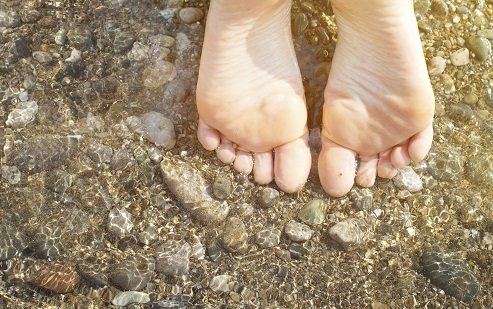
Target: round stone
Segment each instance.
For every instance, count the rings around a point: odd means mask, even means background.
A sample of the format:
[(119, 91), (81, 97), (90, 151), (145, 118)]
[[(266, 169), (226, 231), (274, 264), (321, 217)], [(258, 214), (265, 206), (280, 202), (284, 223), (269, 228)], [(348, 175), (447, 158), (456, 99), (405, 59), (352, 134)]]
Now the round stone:
[(225, 199), (231, 194), (233, 189), (233, 185), (229, 175), (228, 175), (224, 173), (221, 173), (217, 175), (213, 184), (213, 193), (216, 198), (220, 200), (224, 200)]
[(468, 94), (464, 96), (463, 101), (465, 103), (471, 105), (476, 104), (479, 100), (478, 96), (474, 93), (468, 93)]
[(124, 292), (120, 292), (116, 295), (115, 296), (112, 301), (112, 304), (116, 306), (125, 306), (138, 303), (139, 304), (145, 304), (149, 302), (150, 302), (150, 298), (149, 294), (141, 292), (131, 291), (126, 291)]
[(256, 234), (256, 243), (262, 248), (268, 248), (276, 246), (280, 243), (281, 232), (279, 229), (275, 228), (267, 228), (260, 231)]
[(394, 184), (401, 190), (407, 190), (412, 193), (417, 192), (423, 189), (422, 181), (419, 175), (410, 167), (406, 167), (399, 169), (397, 175), (393, 179)]
[(444, 17), (448, 15), (448, 7), (447, 3), (443, 0), (432, 0), (431, 7), (431, 13), (436, 17)]
[(40, 63), (48, 63), (52, 61), (53, 59), (53, 58), (50, 53), (42, 51), (36, 51), (32, 53), (32, 57), (37, 61)]
[(72, 266), (61, 264), (45, 264), (40, 266), (35, 266), (36, 268), (32, 273), (30, 277), (29, 282), (35, 286), (55, 293), (62, 294), (69, 293), (73, 291), (80, 280), (80, 277)]
[(431, 59), (429, 64), (428, 69), (430, 75), (433, 76), (441, 75), (444, 71), (446, 67), (446, 61), (443, 57), (437, 56)]
[(322, 224), (325, 219), (327, 208), (325, 201), (318, 199), (314, 199), (307, 203), (300, 211), (298, 215), (298, 218), (305, 223), (311, 225), (317, 225)]
[(184, 23), (190, 24), (199, 21), (204, 17), (204, 13), (201, 9), (197, 8), (187, 7), (189, 8), (184, 8), (180, 10), (179, 15), (181, 19)]
[(480, 36), (472, 36), (467, 39), (466, 44), (466, 45), (470, 51), (474, 53), (475, 58), (481, 62), (485, 62), (489, 57), (491, 53), (491, 44), (488, 39), (485, 38)]
[(269, 208), (275, 205), (278, 201), (280, 197), (280, 195), (278, 191), (272, 188), (265, 188), (263, 189), (262, 189), (258, 198), (258, 201), (261, 207), (268, 208)]
[(310, 227), (304, 224), (297, 222), (293, 221), (289, 221), (285, 226), (284, 231), (286, 234), (292, 241), (301, 242), (308, 240), (312, 237), (313, 232), (314, 231), (310, 229)]
[(354, 218), (350, 218), (340, 222), (336, 224), (329, 229), (329, 234), (330, 238), (340, 244), (343, 248), (348, 249), (355, 245), (361, 244), (366, 240), (369, 235), (372, 225), (370, 220), (358, 219)]

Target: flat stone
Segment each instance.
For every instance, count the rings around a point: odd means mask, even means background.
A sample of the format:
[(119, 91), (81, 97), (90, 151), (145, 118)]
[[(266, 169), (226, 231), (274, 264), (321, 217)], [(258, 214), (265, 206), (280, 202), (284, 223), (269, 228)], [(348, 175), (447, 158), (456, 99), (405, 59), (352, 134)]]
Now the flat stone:
[(247, 246), (248, 234), (245, 226), (241, 220), (235, 217), (233, 217), (228, 219), (224, 227), (222, 238), (222, 243), (225, 249), (231, 252), (237, 252), (244, 253), (248, 248)]
[(69, 293), (73, 291), (80, 280), (80, 277), (72, 266), (61, 264), (54, 263), (56, 264), (44, 264), (31, 271), (32, 272), (29, 279), (29, 283), (33, 284), (35, 286), (55, 293), (62, 294)]
[(444, 17), (448, 15), (448, 7), (447, 3), (443, 0), (432, 0), (431, 7), (431, 12), (433, 16), (438, 17)]
[(471, 302), (480, 291), (480, 285), (474, 274), (467, 268), (466, 264), (462, 259), (455, 257), (451, 254), (434, 251), (425, 251), (422, 256), (421, 263), (425, 276), (429, 278), (432, 284), (441, 289), (446, 293), (457, 298), (462, 301), (467, 302)]
[(18, 13), (14, 10), (8, 9), (7, 10), (1, 9), (0, 12), (0, 27), (14, 28), (20, 25), (20, 17)]
[(132, 33), (123, 31), (121, 32), (117, 32), (117, 34), (116, 34), (113, 42), (113, 46), (115, 53), (120, 54), (129, 50), (132, 46), (135, 40), (135, 39)]
[(59, 226), (42, 226), (37, 232), (32, 242), (29, 247), (34, 253), (38, 258), (47, 259), (55, 259), (60, 258), (63, 254), (64, 248), (61, 242), (63, 231)]
[(89, 29), (83, 28), (76, 28), (68, 31), (67, 36), (71, 45), (76, 48), (79, 49), (86, 50), (90, 50), (94, 49), (92, 33)]
[(182, 240), (178, 241), (171, 240), (167, 241), (157, 249), (155, 254), (156, 262), (156, 271), (162, 273), (166, 275), (186, 275), (189, 271), (189, 256), (191, 252), (191, 247), (186, 241)]
[(214, 195), (217, 199), (222, 200), (226, 199), (232, 192), (233, 188), (233, 184), (228, 174), (223, 173), (219, 173), (215, 178), (213, 185), (213, 191)]
[(286, 234), (292, 241), (301, 242), (308, 240), (312, 237), (313, 232), (314, 231), (310, 229), (310, 227), (304, 224), (293, 221), (289, 221), (285, 226), (284, 231)]
[(12, 44), (11, 50), (12, 54), (13, 54), (19, 58), (26, 58), (31, 56), (31, 51), (29, 42), (23, 37), (20, 37), (20, 36), (15, 38)]
[(38, 112), (38, 105), (36, 101), (28, 101), (24, 102), (20, 102), (16, 104), (16, 108), (9, 113), (8, 118), (5, 124), (13, 129), (18, 129), (26, 127), (27, 125), (35, 120), (35, 116)]
[(155, 260), (151, 257), (140, 255), (136, 255), (130, 257), (126, 260), (112, 267), (109, 273), (109, 279), (114, 285), (123, 290), (129, 290), (138, 291), (144, 289), (151, 279), (155, 268)]
[(407, 190), (412, 193), (417, 192), (423, 189), (422, 181), (420, 177), (410, 166), (399, 169), (397, 175), (393, 179), (394, 184), (401, 190)]
[(124, 208), (113, 208), (110, 212), (108, 218), (108, 222), (107, 227), (109, 232), (114, 235), (120, 237), (124, 236), (132, 230), (133, 226), (132, 219), (132, 215)]
[(124, 292), (120, 292), (116, 295), (115, 296), (112, 301), (112, 304), (116, 306), (126, 306), (132, 304), (145, 304), (150, 302), (150, 298), (149, 294), (141, 292), (131, 291), (126, 291)]
[(200, 9), (198, 8), (188, 7), (180, 10), (179, 15), (182, 21), (185, 23), (189, 24), (194, 23), (201, 20), (204, 16), (204, 12)]
[(109, 281), (107, 273), (108, 267), (105, 261), (103, 261), (91, 255), (90, 255), (85, 258), (77, 263), (77, 272), (92, 286), (97, 287), (101, 287), (109, 285)]
[(138, 238), (139, 238), (139, 242), (145, 245), (149, 245), (155, 242), (159, 237), (159, 233), (158, 228), (154, 225), (150, 224), (144, 231), (140, 232)]
[(13, 227), (9, 225), (4, 224), (0, 224), (0, 261), (11, 259), (28, 247), (29, 242), (27, 237), (22, 233), (18, 231)]
[(318, 225), (324, 222), (327, 210), (327, 205), (324, 200), (318, 199), (313, 199), (306, 204), (300, 211), (298, 214), (298, 218), (305, 223), (311, 225)]
[(133, 116), (128, 117), (125, 122), (131, 129), (133, 131), (144, 136), (148, 140), (156, 145), (168, 150), (173, 148), (176, 143), (176, 136), (174, 126), (171, 120), (160, 113), (156, 112), (149, 112), (137, 117)]
[(329, 234), (330, 238), (340, 244), (343, 248), (348, 249), (352, 248), (354, 246), (364, 243), (370, 234), (373, 226), (372, 221), (369, 219), (350, 218), (340, 222), (336, 224), (329, 229)]
[(265, 208), (269, 208), (274, 206), (279, 200), (280, 196), (279, 192), (275, 189), (271, 188), (265, 188), (260, 191), (260, 194), (258, 198), (258, 201), (261, 207)]
[(428, 71), (430, 76), (436, 76), (441, 75), (444, 71), (446, 67), (446, 61), (443, 57), (437, 56), (431, 59), (428, 67)]
[(54, 169), (46, 173), (45, 179), (45, 183), (46, 187), (54, 192), (61, 194), (65, 193), (73, 184), (74, 176), (67, 172), (63, 170), (58, 169)]
[(51, 54), (47, 52), (41, 51), (36, 51), (32, 53), (32, 57), (37, 61), (40, 63), (49, 63), (53, 61), (53, 58)]
[(454, 52), (450, 55), (450, 59), (453, 65), (456, 66), (463, 66), (469, 64), (470, 60), (469, 59), (469, 50), (466, 48), (462, 48)]
[(221, 292), (225, 293), (230, 291), (229, 282), (232, 278), (232, 276), (228, 275), (220, 275), (216, 276), (210, 281), (209, 286), (214, 292)]
[(487, 38), (479, 36), (470, 36), (466, 41), (466, 45), (469, 50), (474, 53), (475, 58), (479, 61), (481, 62), (485, 62), (490, 56), (492, 47), (490, 42)]
[(146, 88), (151, 89), (156, 89), (163, 86), (175, 78), (177, 74), (176, 70), (173, 63), (161, 59), (157, 59), (154, 63), (150, 65), (144, 70), (143, 75), (143, 83)]

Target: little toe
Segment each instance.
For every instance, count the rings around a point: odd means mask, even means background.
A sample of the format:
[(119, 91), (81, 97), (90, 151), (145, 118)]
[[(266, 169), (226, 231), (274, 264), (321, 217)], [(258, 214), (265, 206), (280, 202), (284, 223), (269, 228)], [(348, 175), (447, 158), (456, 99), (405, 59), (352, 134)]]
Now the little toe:
[(392, 179), (397, 173), (397, 169), (395, 169), (391, 162), (390, 157), (390, 151), (388, 151), (381, 153), (380, 156), (377, 169), (378, 171), (378, 176), (382, 178)]
[(408, 143), (404, 143), (406, 144), (399, 145), (394, 147), (390, 154), (390, 160), (392, 164), (395, 168), (401, 168), (406, 166), (410, 164), (411, 162), (411, 158), (409, 157), (408, 150)]
[(273, 152), (265, 152), (263, 153), (254, 153), (254, 164), (253, 168), (254, 178), (255, 182), (262, 185), (271, 183), (274, 178), (273, 159)]
[(377, 172), (378, 158), (377, 154), (372, 156), (360, 156), (360, 163), (355, 180), (357, 184), (363, 187), (370, 187), (374, 185), (376, 178)]
[(274, 175), (277, 186), (283, 191), (289, 193), (293, 193), (299, 191), (305, 183), (309, 175), (311, 164), (311, 153), (308, 144), (308, 133), (305, 133), (304, 136), (297, 139), (287, 144), (280, 146), (275, 149), (274, 166)]
[(221, 143), (216, 150), (216, 154), (220, 161), (221, 161), (226, 164), (230, 164), (234, 162), (236, 156), (234, 147), (233, 146), (232, 142), (227, 139), (223, 137), (221, 137)]
[(328, 194), (334, 197), (339, 197), (343, 196), (350, 191), (354, 183), (356, 168), (356, 163), (355, 161), (356, 153), (353, 151), (334, 143), (325, 137), (322, 137), (322, 148), (318, 162), (319, 175), (322, 186)]
[(425, 158), (431, 147), (433, 138), (433, 126), (431, 123), (426, 129), (418, 133), (412, 137), (409, 143), (408, 150), (409, 155), (413, 162), (417, 162), (421, 161)]
[(247, 174), (247, 175), (251, 173), (254, 165), (253, 159), (251, 153), (240, 150), (239, 149), (236, 153), (236, 157), (234, 163), (234, 169), (241, 173)]
[(205, 149), (211, 151), (216, 150), (220, 143), (220, 136), (217, 130), (207, 125), (206, 123), (199, 119), (198, 127), (197, 132), (197, 136), (199, 141)]

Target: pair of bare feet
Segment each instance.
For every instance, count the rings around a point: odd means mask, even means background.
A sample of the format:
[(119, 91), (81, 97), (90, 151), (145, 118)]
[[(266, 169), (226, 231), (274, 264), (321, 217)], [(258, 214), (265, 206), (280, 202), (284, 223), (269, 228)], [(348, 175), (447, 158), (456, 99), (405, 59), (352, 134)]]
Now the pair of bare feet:
[[(319, 158), (319, 174), (322, 186), (329, 195), (336, 197), (345, 195), (355, 183), (368, 188), (373, 185), (377, 176), (391, 179), (396, 173), (396, 169), (425, 158), (432, 144), (432, 121), (434, 110), (434, 98), (423, 54), (411, 0), (331, 0), (338, 27), (338, 41), (325, 92), (325, 102), (323, 110), (322, 148)], [(290, 26), (291, 0), (211, 0), (197, 86), (197, 105), (200, 117), (198, 132), (199, 141), (208, 150), (216, 150), (218, 158), (243, 173), (252, 173), (258, 184), (267, 184), (274, 180), (280, 189), (286, 192), (295, 192), (303, 186), (307, 179), (311, 165), (311, 156), (308, 144), (307, 114), (301, 76), (292, 41)]]

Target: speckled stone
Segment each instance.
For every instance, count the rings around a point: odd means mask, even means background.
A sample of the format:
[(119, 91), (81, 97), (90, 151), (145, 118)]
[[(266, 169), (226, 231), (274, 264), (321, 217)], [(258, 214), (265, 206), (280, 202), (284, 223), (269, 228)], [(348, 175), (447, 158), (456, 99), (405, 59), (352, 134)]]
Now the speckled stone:
[(62, 294), (69, 293), (73, 291), (80, 280), (80, 277), (72, 266), (61, 264), (45, 264), (37, 267), (37, 269), (30, 271), (32, 272), (30, 277), (29, 282), (35, 286), (55, 293)]
[(233, 189), (233, 185), (231, 180), (228, 174), (223, 173), (219, 173), (215, 178), (212, 189), (213, 189), (213, 193), (216, 198), (220, 200), (224, 200), (225, 199), (231, 194)]
[(450, 55), (450, 59), (453, 65), (456, 66), (463, 66), (469, 64), (469, 50), (466, 48), (462, 48), (454, 52)]
[(431, 7), (431, 12), (434, 17), (444, 17), (448, 15), (448, 7), (447, 3), (443, 0), (432, 0)]
[(76, 28), (74, 29), (70, 29), (67, 33), (67, 37), (69, 40), (70, 45), (78, 49), (86, 50), (90, 50), (94, 49), (93, 39), (92, 37), (92, 33), (89, 29), (83, 28)]
[(136, 255), (129, 258), (121, 263), (114, 266), (110, 269), (109, 275), (109, 279), (114, 285), (123, 290), (129, 290), (138, 291), (143, 289), (152, 278), (155, 267), (155, 262), (154, 258), (141, 255)]
[(280, 242), (281, 232), (279, 229), (275, 228), (265, 228), (257, 233), (256, 236), (256, 243), (262, 248), (270, 248), (279, 245)]
[(149, 294), (141, 292), (131, 291), (126, 291), (124, 292), (120, 292), (116, 295), (115, 296), (112, 301), (112, 304), (116, 306), (126, 306), (132, 304), (145, 304), (150, 302), (150, 298)]
[(230, 210), (229, 205), (225, 202), (220, 202), (212, 198), (209, 192), (209, 187), (200, 172), (192, 167), (186, 162), (175, 162), (164, 157), (160, 165), (163, 178), (168, 188), (177, 200), (179, 204), (191, 213), (194, 218), (202, 224), (210, 226), (219, 224), (225, 220)]
[(368, 219), (350, 218), (336, 224), (329, 229), (329, 234), (330, 238), (340, 244), (344, 249), (350, 249), (354, 246), (364, 243), (369, 236), (373, 228), (373, 219)]
[(12, 226), (5, 224), (0, 224), (0, 261), (11, 259), (28, 247), (29, 244), (28, 239), (24, 234), (16, 230)]
[(465, 170), (468, 179), (473, 183), (480, 186), (493, 186), (493, 156), (483, 153), (479, 155), (468, 159)]
[(466, 45), (469, 50), (474, 53), (475, 58), (480, 62), (484, 62), (490, 57), (491, 53), (491, 44), (489, 40), (483, 37), (479, 36), (470, 36), (466, 41)]
[(304, 224), (297, 222), (293, 221), (289, 221), (285, 226), (284, 231), (286, 234), (292, 241), (301, 242), (308, 240), (312, 237), (313, 232), (314, 231), (310, 229), (310, 227)]
[(133, 116), (128, 117), (125, 122), (133, 131), (144, 136), (148, 140), (156, 145), (168, 150), (174, 147), (176, 143), (176, 138), (174, 126), (171, 120), (165, 117), (161, 113), (155, 112), (149, 112), (137, 117)]
[(180, 10), (179, 15), (182, 21), (185, 23), (189, 24), (194, 23), (201, 20), (204, 16), (204, 12), (200, 9), (198, 8), (188, 7)]
[(472, 272), (467, 268), (466, 264), (462, 259), (454, 257), (453, 255), (441, 252), (433, 251), (425, 251), (422, 256), (421, 261), (425, 276), (429, 278), (432, 284), (443, 290), (448, 294), (453, 296), (465, 302), (471, 302), (480, 291), (480, 284)]
[(275, 189), (271, 188), (263, 188), (259, 193), (258, 201), (261, 207), (265, 208), (269, 208), (274, 206), (279, 200), (280, 196), (279, 192)]
[(232, 276), (228, 275), (220, 275), (213, 277), (209, 284), (209, 287), (215, 292), (223, 292), (225, 293), (230, 291), (229, 282), (232, 278)]
[(305, 223), (311, 225), (318, 225), (324, 222), (327, 210), (327, 205), (325, 201), (320, 199), (313, 199), (306, 204), (300, 211), (298, 214), (298, 218)]
[(363, 188), (355, 187), (350, 192), (350, 196), (351, 200), (356, 208), (361, 211), (364, 210), (368, 211), (372, 209), (373, 203), (373, 195), (372, 190), (371, 190), (367, 188)]
[(17, 167), (15, 166), (2, 165), (1, 168), (1, 172), (2, 178), (8, 182), (9, 184), (14, 185), (19, 183), (21, 179), (21, 173)]
[(36, 51), (32, 53), (32, 57), (37, 61), (40, 63), (49, 63), (53, 61), (53, 59), (52, 55), (48, 52), (40, 51)]
[(401, 190), (407, 190), (412, 193), (417, 192), (423, 189), (422, 181), (419, 175), (410, 167), (405, 167), (400, 169), (399, 168), (397, 175), (393, 179), (394, 184)]
[(114, 208), (109, 212), (107, 228), (109, 232), (114, 235), (120, 237), (124, 236), (132, 230), (133, 226), (132, 219), (132, 215), (124, 208)]
[(248, 247), (247, 245), (248, 235), (246, 228), (243, 222), (239, 218), (233, 217), (228, 219), (224, 227), (222, 238), (222, 243), (225, 249), (231, 252), (238, 252), (243, 253), (247, 251)]
[(170, 240), (172, 241), (167, 241), (157, 249), (155, 254), (156, 262), (156, 271), (168, 275), (186, 275), (189, 271), (189, 256), (191, 252), (191, 247), (185, 240), (176, 241)]
[(6, 9), (0, 9), (0, 27), (4, 27), (11, 28), (17, 27), (20, 23), (20, 17), (17, 11), (10, 9), (4, 10)]

